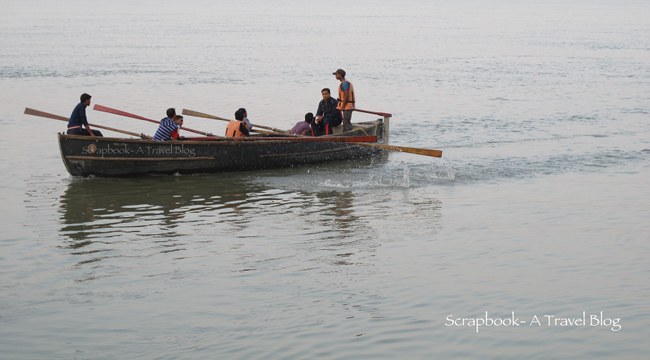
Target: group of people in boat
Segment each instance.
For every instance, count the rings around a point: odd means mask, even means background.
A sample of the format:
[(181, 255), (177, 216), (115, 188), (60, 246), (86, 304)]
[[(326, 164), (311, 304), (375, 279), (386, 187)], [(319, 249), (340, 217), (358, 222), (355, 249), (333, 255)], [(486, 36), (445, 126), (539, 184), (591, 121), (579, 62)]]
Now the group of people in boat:
[(316, 114), (309, 112), (305, 115), (304, 121), (298, 122), (290, 131), (291, 134), (298, 135), (308, 135), (315, 136), (328, 135), (333, 133), (335, 127), (342, 125), (344, 131), (352, 130), (351, 119), (352, 113), (355, 106), (355, 95), (352, 83), (345, 79), (346, 73), (343, 69), (338, 69), (332, 73), (340, 83), (338, 89), (338, 99), (332, 98), (330, 88), (323, 88), (321, 91), (322, 99), (319, 103)]
[[(352, 130), (351, 119), (352, 113), (355, 107), (355, 95), (352, 83), (345, 79), (346, 73), (343, 69), (338, 69), (332, 73), (340, 83), (338, 87), (338, 99), (332, 98), (330, 88), (325, 88), (321, 90), (322, 99), (319, 103), (315, 116), (310, 111), (305, 116), (304, 121), (299, 121), (290, 131), (291, 135), (314, 136), (331, 135), (335, 128), (342, 125), (344, 131)], [(91, 95), (85, 93), (80, 96), (80, 102), (74, 109), (69, 119), (67, 133), (73, 135), (103, 136), (101, 132), (93, 129), (89, 126), (86, 114), (86, 108), (91, 104)], [(166, 117), (161, 120), (153, 139), (157, 141), (180, 140), (179, 131), (183, 123), (183, 116), (177, 115), (174, 107), (166, 110)], [(230, 121), (226, 127), (225, 136), (235, 138), (249, 136), (253, 128), (245, 108), (239, 108), (234, 115), (235, 119)]]

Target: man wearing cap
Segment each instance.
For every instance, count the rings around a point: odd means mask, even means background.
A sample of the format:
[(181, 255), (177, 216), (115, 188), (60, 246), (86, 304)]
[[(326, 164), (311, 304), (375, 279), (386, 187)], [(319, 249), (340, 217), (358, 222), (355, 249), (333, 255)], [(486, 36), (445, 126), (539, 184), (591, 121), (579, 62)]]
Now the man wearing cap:
[(82, 135), (99, 136), (103, 136), (101, 132), (97, 130), (92, 130), (89, 125), (87, 120), (86, 113), (86, 107), (90, 106), (91, 100), (91, 95), (85, 93), (80, 96), (80, 102), (74, 109), (69, 119), (67, 130), (67, 134), (74, 135)]
[(332, 73), (340, 83), (338, 89), (338, 102), (337, 109), (342, 112), (343, 122), (343, 131), (347, 131), (352, 129), (351, 120), (352, 112), (355, 107), (355, 96), (354, 89), (351, 83), (345, 79), (346, 73), (343, 69), (338, 69)]

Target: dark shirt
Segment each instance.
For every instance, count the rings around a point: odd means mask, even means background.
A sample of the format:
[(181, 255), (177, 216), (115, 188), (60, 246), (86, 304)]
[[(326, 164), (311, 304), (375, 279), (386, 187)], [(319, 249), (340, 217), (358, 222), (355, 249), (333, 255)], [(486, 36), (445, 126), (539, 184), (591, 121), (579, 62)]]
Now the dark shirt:
[(70, 117), (68, 124), (68, 128), (78, 126), (82, 126), (87, 127), (88, 123), (86, 115), (86, 107), (84, 103), (80, 102), (74, 109)]
[(312, 128), (316, 136), (320, 136), (319, 133), (328, 135), (332, 132), (332, 128), (337, 126), (342, 123), (342, 118), (341, 111), (336, 109), (338, 102), (336, 99), (330, 97), (327, 101), (324, 99), (320, 101), (316, 115), (319, 116), (323, 116), (323, 120), (319, 126), (318, 124), (315, 130), (313, 125)]
[(317, 116), (322, 116), (325, 118), (340, 118), (340, 112), (336, 108), (338, 103), (336, 99), (330, 97), (327, 101), (324, 99), (320, 101), (316, 115)]
[(249, 136), (250, 134), (249, 128), (247, 127), (245, 122), (243, 121), (241, 121), (240, 126), (240, 130), (244, 135)]
[(320, 124), (318, 124), (314, 121), (312, 121), (310, 127), (311, 125), (311, 131), (314, 137), (315, 136), (320, 136), (325, 135), (325, 125), (322, 121)]

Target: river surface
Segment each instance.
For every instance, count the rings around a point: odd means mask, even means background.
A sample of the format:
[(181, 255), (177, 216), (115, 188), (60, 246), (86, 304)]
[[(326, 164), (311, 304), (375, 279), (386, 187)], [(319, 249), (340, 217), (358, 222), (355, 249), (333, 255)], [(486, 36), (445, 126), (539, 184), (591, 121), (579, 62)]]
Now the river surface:
[[(646, 359), (650, 346), (650, 2), (629, 0), (507, 1), (272, 1), (123, 1), (97, 2), (2, 1), (0, 50), (0, 146), (2, 206), (0, 248), (0, 359)], [(25, 106), (68, 117), (82, 92), (91, 93), (93, 102), (159, 120), (167, 107), (185, 108), (230, 118), (238, 107), (247, 107), (251, 122), (286, 129), (316, 109), (322, 87), (337, 88), (333, 70), (343, 67), (356, 88), (358, 108), (392, 113), (390, 144), (443, 149), (443, 159), (399, 153), (364, 161), (265, 171), (110, 179), (71, 177), (59, 157), (56, 133), (65, 130), (65, 123), (22, 114)], [(156, 125), (88, 109), (90, 122), (152, 135)], [(186, 117), (185, 126), (217, 133), (224, 132), (224, 122)], [(352, 121), (374, 120), (374, 116), (355, 113)]]

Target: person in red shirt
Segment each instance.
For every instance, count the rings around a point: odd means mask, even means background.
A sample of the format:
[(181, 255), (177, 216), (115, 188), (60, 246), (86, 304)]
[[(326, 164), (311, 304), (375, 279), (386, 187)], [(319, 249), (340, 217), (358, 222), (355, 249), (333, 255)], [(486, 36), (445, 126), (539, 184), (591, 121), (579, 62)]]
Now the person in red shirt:
[(179, 136), (179, 131), (182, 126), (183, 122), (183, 116), (179, 115), (175, 115), (173, 119), (173, 120), (177, 127), (172, 131), (171, 135), (171, 139), (174, 140), (183, 140), (183, 137)]

